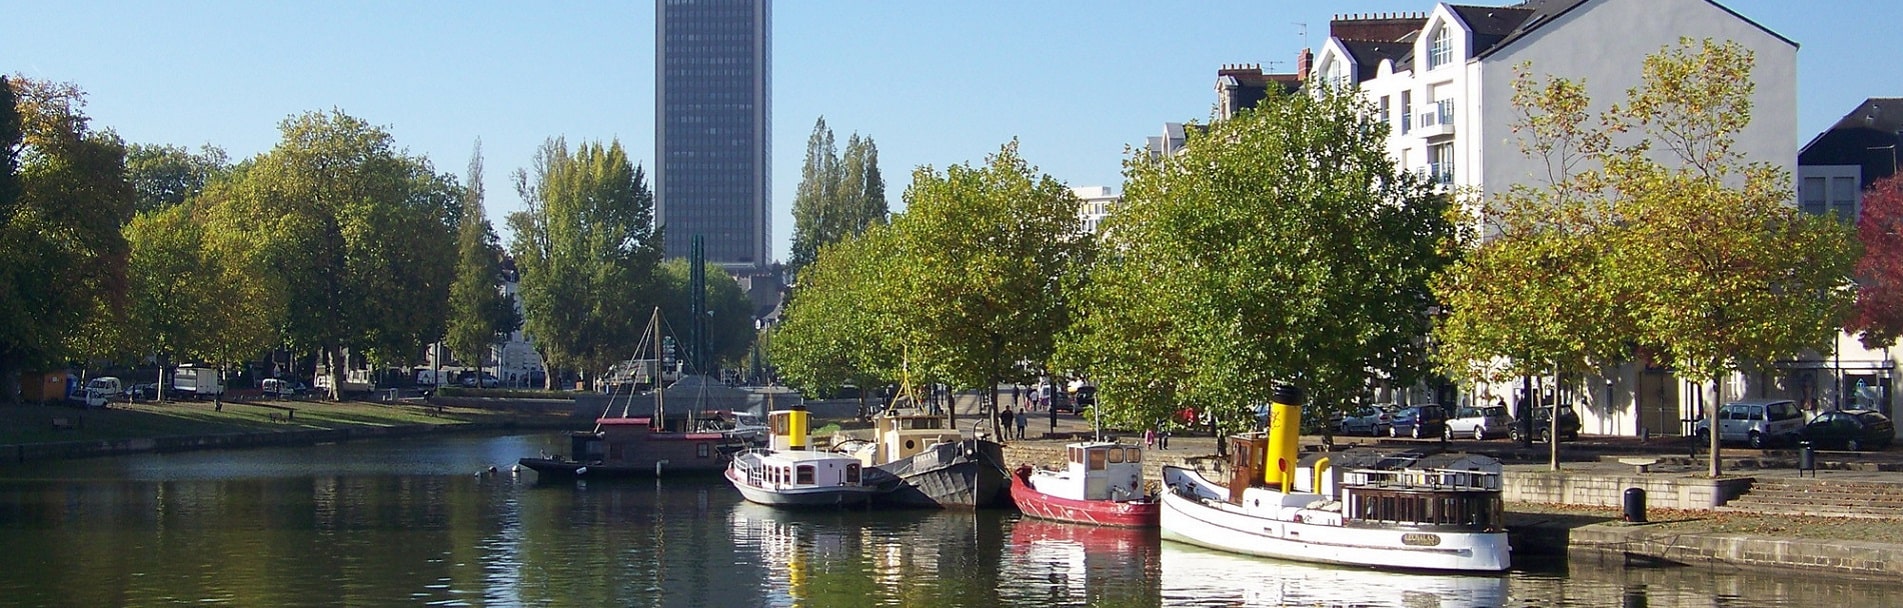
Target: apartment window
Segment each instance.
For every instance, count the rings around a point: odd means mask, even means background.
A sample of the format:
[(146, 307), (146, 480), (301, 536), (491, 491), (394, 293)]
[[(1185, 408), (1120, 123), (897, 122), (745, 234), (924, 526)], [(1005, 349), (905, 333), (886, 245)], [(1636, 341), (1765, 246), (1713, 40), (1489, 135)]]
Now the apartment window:
[(1430, 147), (1429, 151), (1430, 163), (1429, 167), (1430, 175), (1435, 183), (1445, 185), (1453, 184), (1454, 156), (1453, 144), (1438, 144)]
[(1835, 176), (1831, 178), (1830, 194), (1830, 210), (1837, 214), (1839, 220), (1848, 221), (1856, 221), (1858, 190), (1856, 177), (1842, 176)]
[(1384, 124), (1390, 124), (1390, 96), (1380, 96), (1378, 104), (1379, 119)]
[(1412, 115), (1411, 91), (1403, 91), (1401, 95), (1400, 109), (1401, 119), (1400, 133), (1404, 135), (1411, 131), (1413, 118)]
[(1801, 186), (1802, 210), (1806, 214), (1821, 215), (1827, 211), (1827, 194), (1826, 177), (1805, 177)]
[(1451, 62), (1452, 52), (1449, 28), (1443, 26), (1437, 28), (1431, 37), (1428, 58), (1428, 69), (1434, 69)]

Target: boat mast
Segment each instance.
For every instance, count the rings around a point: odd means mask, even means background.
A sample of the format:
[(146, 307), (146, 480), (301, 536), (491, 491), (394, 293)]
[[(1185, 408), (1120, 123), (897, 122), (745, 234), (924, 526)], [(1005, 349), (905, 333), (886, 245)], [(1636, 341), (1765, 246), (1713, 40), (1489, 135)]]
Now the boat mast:
[(653, 310), (650, 322), (650, 327), (652, 331), (653, 348), (651, 352), (655, 358), (655, 374), (653, 379), (655, 399), (655, 419), (651, 426), (654, 430), (665, 431), (665, 419), (663, 373), (662, 367), (663, 363), (659, 319), (660, 308), (656, 306)]

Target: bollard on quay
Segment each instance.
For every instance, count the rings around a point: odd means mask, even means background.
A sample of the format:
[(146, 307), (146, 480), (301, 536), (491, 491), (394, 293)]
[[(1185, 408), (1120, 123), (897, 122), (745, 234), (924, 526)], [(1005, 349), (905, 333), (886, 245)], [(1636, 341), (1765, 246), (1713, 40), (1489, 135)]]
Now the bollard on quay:
[(1625, 490), (1623, 497), (1623, 513), (1624, 521), (1631, 523), (1646, 523), (1646, 498), (1645, 491), (1641, 488), (1633, 487)]

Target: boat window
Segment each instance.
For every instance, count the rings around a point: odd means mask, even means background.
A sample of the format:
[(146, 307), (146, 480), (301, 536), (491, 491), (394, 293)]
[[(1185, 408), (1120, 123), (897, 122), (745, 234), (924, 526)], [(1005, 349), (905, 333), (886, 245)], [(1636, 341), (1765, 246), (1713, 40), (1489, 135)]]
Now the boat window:
[(1097, 471), (1105, 470), (1105, 452), (1102, 450), (1090, 450), (1088, 453), (1089, 459), (1088, 470)]
[(815, 468), (811, 465), (799, 465), (796, 470), (796, 476), (795, 483), (803, 485), (811, 485), (815, 483)]
[(702, 458), (707, 458), (711, 456), (711, 448), (709, 444), (705, 443), (697, 443), (697, 457)]
[(1068, 461), (1074, 463), (1083, 463), (1082, 448), (1072, 446), (1067, 449), (1068, 455)]
[(860, 484), (862, 480), (861, 473), (861, 468), (859, 464), (855, 463), (849, 463), (846, 468), (846, 483), (855, 485)]
[(769, 418), (771, 433), (777, 436), (790, 435), (790, 422), (791, 416), (788, 414), (772, 414)]
[(1125, 461), (1127, 462), (1136, 463), (1141, 462), (1141, 451), (1135, 448), (1126, 448), (1126, 454)]
[(1114, 448), (1107, 448), (1105, 450), (1109, 463), (1118, 464), (1124, 462), (1124, 453), (1122, 449)]

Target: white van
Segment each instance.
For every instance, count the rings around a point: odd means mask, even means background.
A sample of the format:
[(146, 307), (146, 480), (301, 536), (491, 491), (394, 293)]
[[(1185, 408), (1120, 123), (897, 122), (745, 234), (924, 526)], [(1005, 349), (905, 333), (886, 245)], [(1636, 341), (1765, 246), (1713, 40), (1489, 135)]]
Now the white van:
[(212, 398), (223, 394), (224, 388), (216, 368), (199, 366), (187, 364), (178, 366), (173, 373), (171, 387), (176, 398), (193, 399)]
[[(1756, 449), (1760, 449), (1773, 442), (1794, 444), (1799, 440), (1806, 421), (1802, 411), (1791, 399), (1757, 399), (1726, 403), (1718, 412), (1717, 418), (1720, 424), (1719, 437), (1721, 441), (1741, 441)], [(1709, 443), (1709, 421), (1701, 419), (1694, 427), (1694, 434), (1701, 443)]]
[(88, 380), (84, 391), (86, 406), (91, 407), (102, 407), (114, 400), (123, 397), (123, 386), (119, 377), (103, 376)]

